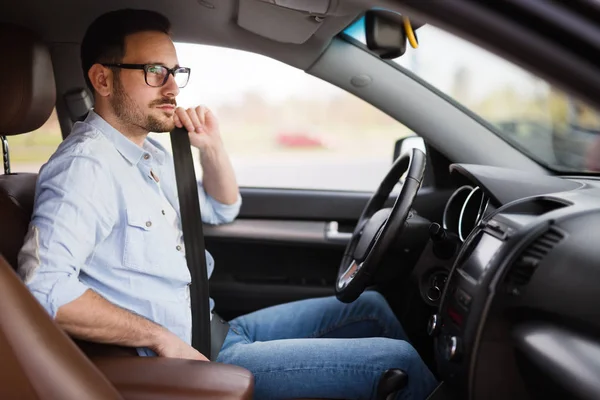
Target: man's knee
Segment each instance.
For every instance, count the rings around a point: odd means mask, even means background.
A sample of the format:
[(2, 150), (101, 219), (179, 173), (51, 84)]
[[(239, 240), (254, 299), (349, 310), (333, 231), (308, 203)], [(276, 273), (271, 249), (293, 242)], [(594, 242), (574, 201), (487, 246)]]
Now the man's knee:
[(416, 350), (409, 342), (402, 340), (393, 340), (393, 349), (390, 349), (392, 360), (392, 364), (397, 365), (404, 365), (408, 368), (423, 363), (422, 359)]
[(371, 345), (373, 349), (377, 349), (375, 352), (378, 356), (380, 363), (380, 367), (385, 370), (393, 368), (398, 368), (406, 371), (407, 373), (416, 367), (417, 370), (421, 369), (425, 364), (416, 349), (408, 342), (404, 340), (385, 338), (371, 338), (372, 341)]
[(436, 379), (414, 347), (408, 342), (400, 340), (396, 340), (394, 344), (390, 347), (390, 358), (388, 361), (390, 368), (398, 368), (404, 371), (408, 377), (408, 384), (411, 388), (411, 391), (421, 393), (420, 398), (424, 398), (434, 389), (437, 383)]
[(358, 301), (360, 301), (362, 305), (371, 309), (376, 310), (390, 310), (389, 304), (382, 294), (373, 290), (369, 290), (371, 291), (366, 291), (361, 294)]

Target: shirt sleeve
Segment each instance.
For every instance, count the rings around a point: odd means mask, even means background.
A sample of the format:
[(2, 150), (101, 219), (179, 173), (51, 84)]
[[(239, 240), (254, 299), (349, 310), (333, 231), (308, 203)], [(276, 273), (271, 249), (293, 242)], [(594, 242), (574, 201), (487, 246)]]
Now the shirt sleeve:
[(241, 196), (239, 192), (236, 202), (230, 205), (219, 202), (207, 193), (204, 188), (200, 180), (198, 184), (199, 192), (199, 201), (201, 209), (202, 219), (204, 223), (216, 225), (229, 223), (234, 221), (234, 219), (238, 216), (242, 202)]
[[(202, 220), (205, 224), (218, 225), (233, 222), (238, 215), (242, 204), (242, 199), (239, 193), (236, 202), (232, 204), (225, 204), (218, 201), (207, 193), (203, 185), (201, 180), (198, 180), (198, 186), (199, 202), (201, 210)], [(169, 175), (171, 176), (175, 193), (177, 193), (176, 178), (172, 154), (159, 142), (149, 137), (149, 141), (164, 154)]]
[(93, 252), (96, 244), (105, 239), (110, 233), (115, 220), (112, 199), (113, 185), (106, 170), (102, 168), (99, 161), (87, 155), (76, 154), (59, 159), (51, 160), (42, 170), (38, 179), (34, 212), (24, 244), (19, 254), (18, 267), (19, 274), (30, 291), (54, 319), (60, 307), (79, 297), (89, 288), (79, 280), (79, 271)]

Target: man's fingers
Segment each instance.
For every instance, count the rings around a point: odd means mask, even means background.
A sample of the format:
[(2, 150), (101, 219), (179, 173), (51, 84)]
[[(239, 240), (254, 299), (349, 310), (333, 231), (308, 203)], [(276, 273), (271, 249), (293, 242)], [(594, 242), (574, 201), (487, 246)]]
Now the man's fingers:
[(183, 127), (193, 134), (193, 132), (200, 133), (205, 132), (207, 125), (210, 126), (216, 122), (216, 118), (206, 106), (199, 106), (192, 108), (184, 109), (180, 107), (177, 108), (175, 114), (174, 119), (176, 126)]
[(183, 126), (177, 114), (175, 113), (173, 118), (174, 120), (175, 126), (179, 128), (181, 128)]
[(180, 121), (185, 129), (189, 132), (193, 132), (195, 131), (195, 127), (188, 114), (183, 108), (179, 107), (176, 110), (176, 114), (179, 118)]
[(203, 126), (195, 109), (191, 108), (187, 110), (187, 114), (190, 118), (194, 126), (194, 131), (198, 133), (202, 131)]
[(207, 107), (202, 105), (196, 107), (196, 112), (202, 125), (204, 126), (206, 123), (206, 118), (205, 116), (208, 111)]

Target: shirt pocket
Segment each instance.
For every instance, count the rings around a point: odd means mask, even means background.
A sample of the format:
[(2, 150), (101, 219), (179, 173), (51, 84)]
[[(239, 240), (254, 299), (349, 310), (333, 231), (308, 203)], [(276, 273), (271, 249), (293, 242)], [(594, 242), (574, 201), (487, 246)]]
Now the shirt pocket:
[(123, 266), (126, 268), (147, 272), (154, 271), (158, 268), (155, 261), (152, 252), (158, 250), (157, 245), (158, 245), (156, 236), (158, 227), (151, 213), (143, 208), (138, 207), (128, 207), (126, 211), (126, 219), (124, 239)]

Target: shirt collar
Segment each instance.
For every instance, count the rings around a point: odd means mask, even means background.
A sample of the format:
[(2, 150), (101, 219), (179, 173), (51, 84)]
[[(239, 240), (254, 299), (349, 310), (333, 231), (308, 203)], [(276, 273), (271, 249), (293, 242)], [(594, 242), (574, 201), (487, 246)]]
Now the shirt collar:
[(160, 165), (165, 161), (165, 155), (163, 151), (155, 146), (146, 138), (141, 148), (134, 143), (113, 127), (105, 120), (93, 110), (90, 110), (84, 122), (94, 127), (99, 131), (106, 136), (124, 158), (133, 165), (136, 165), (148, 154), (153, 157)]

